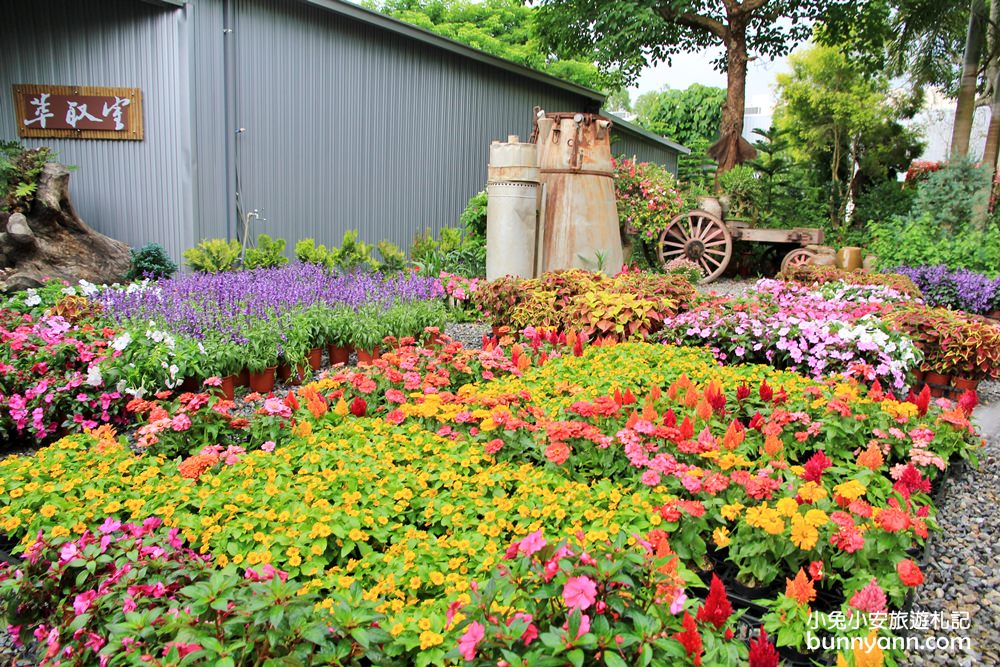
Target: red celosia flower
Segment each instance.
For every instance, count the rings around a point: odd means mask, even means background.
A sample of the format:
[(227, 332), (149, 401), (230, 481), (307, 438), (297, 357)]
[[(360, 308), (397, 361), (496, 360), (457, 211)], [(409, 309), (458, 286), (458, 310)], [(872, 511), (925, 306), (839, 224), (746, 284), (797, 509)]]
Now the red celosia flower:
[(749, 667), (776, 667), (779, 663), (779, 655), (775, 647), (769, 640), (765, 630), (762, 627), (758, 638), (749, 642)]
[(355, 397), (351, 403), (349, 408), (352, 415), (356, 417), (364, 417), (367, 411), (367, 404), (364, 398), (359, 397)]
[(925, 384), (919, 395), (915, 395), (911, 392), (907, 399), (907, 401), (914, 404), (918, 409), (918, 414), (922, 416), (926, 415), (931, 398), (929, 385)]
[(711, 623), (717, 629), (722, 629), (733, 612), (733, 609), (729, 601), (723, 584), (717, 575), (713, 574), (709, 593), (704, 603), (697, 612), (697, 621)]
[(749, 397), (750, 393), (750, 388), (748, 384), (744, 383), (737, 388), (736, 395), (737, 400), (741, 401)]
[(815, 453), (805, 464), (803, 478), (805, 480), (819, 483), (825, 469), (832, 466), (832, 461), (826, 457), (824, 452), (821, 450)]
[(922, 584), (924, 580), (924, 576), (918, 565), (908, 558), (897, 563), (896, 570), (901, 582), (906, 586), (914, 587)]
[(869, 584), (854, 593), (849, 603), (851, 607), (863, 612), (872, 613), (882, 613), (887, 611), (887, 599), (885, 594), (879, 586), (876, 579), (872, 578)]
[(685, 440), (691, 439), (694, 435), (694, 427), (692, 422), (688, 416), (685, 416), (679, 427), (681, 438)]
[(674, 633), (673, 637), (680, 642), (693, 662), (696, 667), (700, 667), (702, 660), (703, 643), (696, 627), (695, 620), (689, 612), (685, 612), (682, 624), (685, 631)]
[(978, 403), (978, 393), (974, 390), (967, 390), (960, 397), (957, 404), (959, 409), (968, 417), (970, 417)]
[(894, 468), (891, 475), (897, 480), (892, 487), (907, 499), (915, 492), (930, 493), (930, 480), (922, 476), (919, 470), (911, 463), (910, 463), (898, 470)]
[(768, 402), (772, 400), (773, 396), (773, 390), (768, 384), (765, 379), (761, 384), (759, 391), (759, 396), (763, 401)]

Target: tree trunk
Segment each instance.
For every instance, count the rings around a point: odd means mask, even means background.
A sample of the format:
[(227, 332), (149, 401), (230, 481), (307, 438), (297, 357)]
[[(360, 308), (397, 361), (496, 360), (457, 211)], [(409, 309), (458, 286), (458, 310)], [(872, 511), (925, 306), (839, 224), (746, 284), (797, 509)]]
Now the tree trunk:
[(985, 35), (986, 18), (983, 0), (971, 0), (970, 18), (965, 49), (963, 69), (957, 99), (950, 154), (951, 160), (967, 157), (975, 109), (975, 103), (980, 57)]
[(0, 292), (9, 292), (42, 285), (48, 279), (60, 279), (75, 283), (82, 279), (97, 284), (110, 283), (121, 279), (131, 266), (131, 254), (127, 245), (103, 235), (88, 227), (77, 214), (70, 201), (68, 186), (70, 172), (62, 165), (48, 162), (40, 175), (34, 201), (26, 214), (16, 213), (0, 217), (0, 228), (7, 230), (0, 234)]
[(708, 154), (718, 162), (717, 174), (724, 173), (738, 164), (754, 158), (757, 152), (750, 143), (742, 137), (744, 126), (746, 75), (748, 61), (745, 28), (741, 30), (733, 27), (730, 39), (726, 42), (727, 54), (727, 96), (722, 111), (720, 130), (720, 139), (708, 149)]

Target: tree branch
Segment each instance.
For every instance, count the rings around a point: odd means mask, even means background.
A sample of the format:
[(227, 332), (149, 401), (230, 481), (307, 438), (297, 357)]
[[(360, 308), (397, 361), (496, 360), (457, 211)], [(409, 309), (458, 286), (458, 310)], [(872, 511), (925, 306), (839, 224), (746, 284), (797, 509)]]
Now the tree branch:
[(707, 31), (715, 35), (724, 41), (728, 41), (729, 37), (729, 31), (728, 26), (715, 19), (692, 12), (685, 12), (680, 14), (676, 14), (666, 8), (660, 8), (659, 13), (666, 21), (674, 21), (686, 27)]

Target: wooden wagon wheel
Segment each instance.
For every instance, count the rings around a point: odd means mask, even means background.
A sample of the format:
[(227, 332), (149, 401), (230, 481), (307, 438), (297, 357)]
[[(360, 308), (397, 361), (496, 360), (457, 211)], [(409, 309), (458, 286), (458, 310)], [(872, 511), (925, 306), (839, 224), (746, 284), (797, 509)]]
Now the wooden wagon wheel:
[(678, 258), (685, 258), (699, 265), (706, 275), (701, 283), (710, 283), (719, 277), (729, 264), (732, 255), (733, 243), (731, 233), (725, 224), (715, 216), (700, 209), (675, 216), (660, 236), (657, 251), (660, 262), (664, 264)]
[(810, 264), (812, 260), (817, 254), (816, 252), (805, 248), (798, 248), (787, 253), (781, 263), (781, 271), (784, 272), (791, 268)]

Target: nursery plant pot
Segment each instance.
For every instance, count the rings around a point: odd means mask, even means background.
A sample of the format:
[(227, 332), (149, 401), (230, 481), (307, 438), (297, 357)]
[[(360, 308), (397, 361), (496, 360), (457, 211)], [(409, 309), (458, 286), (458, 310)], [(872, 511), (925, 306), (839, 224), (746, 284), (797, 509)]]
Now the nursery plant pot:
[(328, 345), (328, 353), (331, 365), (342, 364), (348, 364), (351, 349), (350, 347), (333, 345)]
[(949, 385), (951, 377), (934, 372), (928, 371), (925, 374), (925, 381), (930, 387), (930, 392), (933, 397), (942, 397)]
[(235, 375), (229, 375), (221, 377), (222, 384), (217, 389), (220, 395), (227, 400), (234, 401), (237, 376)]
[(236, 387), (249, 387), (249, 369), (244, 368), (240, 373), (236, 375)]
[(293, 375), (291, 364), (283, 363), (278, 366), (277, 372), (278, 378), (283, 384), (296, 385), (302, 384), (305, 376), (305, 366), (301, 364), (296, 366), (296, 371)]
[(197, 392), (201, 389), (202, 383), (199, 378), (189, 376), (183, 379), (182, 383), (179, 385), (178, 390), (180, 393), (191, 392)]
[(319, 346), (310, 350), (308, 356), (308, 362), (313, 371), (318, 371), (322, 364), (322, 350)]
[(277, 366), (272, 366), (261, 371), (249, 373), (249, 386), (252, 391), (263, 394), (271, 392), (274, 388)]
[(952, 386), (961, 393), (965, 391), (972, 391), (976, 390), (980, 383), (980, 380), (976, 379), (963, 378), (959, 377), (952, 377)]
[(369, 351), (359, 349), (357, 350), (358, 360), (358, 365), (370, 365), (372, 361), (380, 357), (380, 351), (379, 347), (375, 347), (373, 350)]
[(918, 368), (913, 371), (914, 380), (914, 384), (918, 386), (925, 381), (925, 372), (921, 369)]

